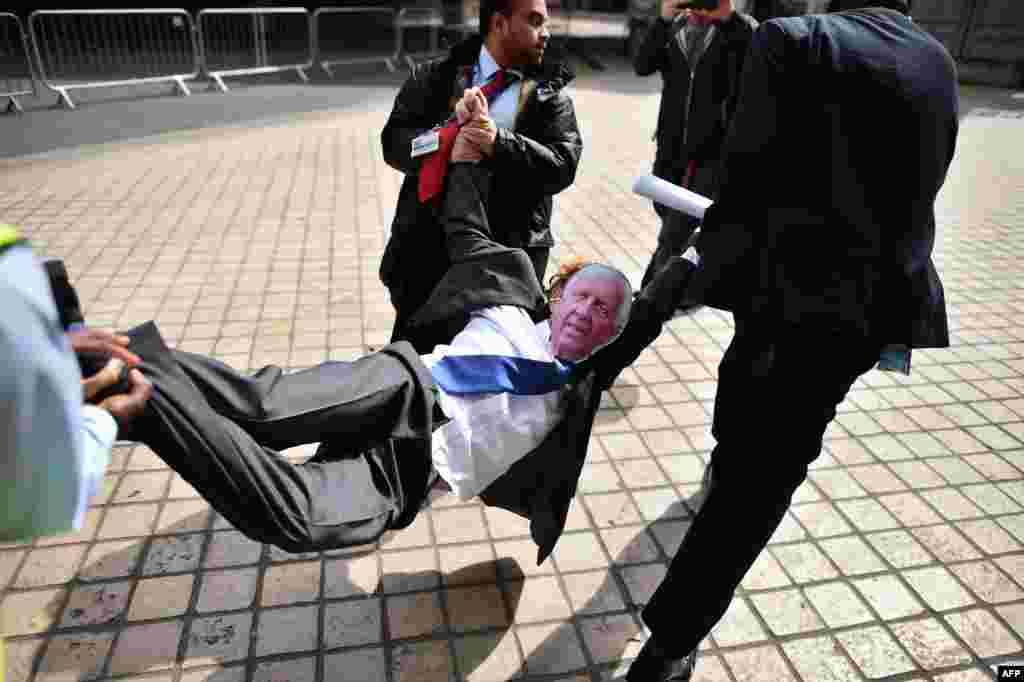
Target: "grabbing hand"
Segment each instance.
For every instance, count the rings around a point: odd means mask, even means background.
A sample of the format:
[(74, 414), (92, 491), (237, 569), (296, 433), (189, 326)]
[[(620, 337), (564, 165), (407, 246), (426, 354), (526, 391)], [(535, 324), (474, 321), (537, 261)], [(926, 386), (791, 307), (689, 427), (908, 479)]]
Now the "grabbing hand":
[[(111, 414), (117, 422), (120, 430), (127, 428), (133, 419), (142, 412), (152, 393), (153, 387), (138, 369), (131, 369), (128, 373), (128, 390), (101, 399), (96, 405)], [(83, 380), (83, 389), (86, 402), (92, 402), (101, 392), (120, 383), (125, 364), (120, 358), (113, 358), (102, 370), (88, 379)]]
[(142, 359), (127, 349), (130, 339), (126, 336), (113, 334), (109, 332), (90, 328), (84, 328), (67, 332), (68, 339), (76, 355), (89, 355), (119, 358), (132, 366), (139, 364)]
[(486, 116), (490, 113), (487, 100), (479, 87), (473, 87), (465, 90), (462, 99), (456, 104), (455, 111), (458, 124), (461, 126), (474, 117), (479, 115)]
[(679, 8), (679, 0), (662, 0), (660, 10), (660, 14), (663, 20), (671, 22), (684, 10)]
[(465, 138), (466, 142), (477, 148), (481, 154), (488, 157), (493, 155), (497, 132), (497, 125), (488, 115), (473, 117), (460, 131), (460, 138)]

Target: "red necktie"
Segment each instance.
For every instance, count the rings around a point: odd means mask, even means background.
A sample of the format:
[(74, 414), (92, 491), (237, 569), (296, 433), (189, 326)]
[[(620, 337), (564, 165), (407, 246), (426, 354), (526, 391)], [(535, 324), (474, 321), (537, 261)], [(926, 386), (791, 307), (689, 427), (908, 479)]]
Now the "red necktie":
[[(427, 202), (442, 191), (452, 151), (460, 126), (454, 115), (439, 131), (439, 148), (422, 162), (419, 176), (418, 195), (421, 202)], [(492, 79), (481, 88), (482, 93), (490, 103), (495, 96), (504, 89), (507, 84), (508, 79), (504, 70), (499, 70), (494, 75)]]

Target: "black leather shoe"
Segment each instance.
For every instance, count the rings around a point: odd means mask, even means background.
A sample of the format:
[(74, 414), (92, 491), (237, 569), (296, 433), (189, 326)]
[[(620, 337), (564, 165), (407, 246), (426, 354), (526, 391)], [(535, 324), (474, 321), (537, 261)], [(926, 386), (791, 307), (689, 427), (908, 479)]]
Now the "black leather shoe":
[(674, 659), (665, 656), (650, 637), (632, 664), (625, 678), (625, 682), (690, 682), (695, 668), (697, 654), (696, 649), (686, 656)]

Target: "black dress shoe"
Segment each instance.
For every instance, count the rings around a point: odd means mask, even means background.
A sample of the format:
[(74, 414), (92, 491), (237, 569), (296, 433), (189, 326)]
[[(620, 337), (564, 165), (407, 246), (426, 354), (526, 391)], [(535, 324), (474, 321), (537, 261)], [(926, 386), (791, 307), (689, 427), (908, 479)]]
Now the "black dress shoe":
[(654, 642), (651, 636), (632, 663), (624, 682), (690, 682), (695, 668), (697, 653), (696, 649), (682, 658), (668, 658)]

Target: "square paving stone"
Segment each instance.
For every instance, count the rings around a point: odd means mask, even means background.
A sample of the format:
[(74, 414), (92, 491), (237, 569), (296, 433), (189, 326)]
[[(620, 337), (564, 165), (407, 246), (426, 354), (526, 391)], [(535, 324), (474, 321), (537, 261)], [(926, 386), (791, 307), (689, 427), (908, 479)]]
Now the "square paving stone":
[(184, 613), (190, 603), (194, 580), (194, 575), (180, 575), (139, 580), (137, 584), (128, 613), (129, 620), (144, 620), (169, 617)]
[(963, 535), (950, 525), (938, 525), (915, 528), (910, 531), (939, 561), (946, 563), (979, 558), (979, 554)]
[(317, 625), (318, 615), (316, 606), (299, 607), (264, 610), (260, 612), (253, 652), (258, 656), (313, 650), (317, 647), (318, 632)]
[(433, 547), (410, 550), (398, 552), (389, 552), (381, 553), (382, 573), (382, 589), (387, 593), (395, 593), (436, 588), (440, 585), (441, 575), (437, 567), (437, 557)]
[(511, 631), (502, 631), (496, 634), (469, 635), (455, 640), (456, 659), (462, 679), (466, 682), (505, 682), (517, 676), (523, 666), (523, 661), (514, 636)]
[(944, 566), (933, 567), (904, 571), (903, 575), (915, 591), (925, 600), (926, 604), (937, 611), (943, 611), (973, 604), (975, 600), (960, 585)]
[(226, 663), (243, 659), (248, 656), (253, 615), (247, 612), (199, 618), (192, 621), (188, 639), (185, 666), (198, 666), (213, 663)]
[(6, 636), (22, 635), (42, 632), (48, 629), (55, 621), (67, 594), (64, 589), (49, 589), (23, 592), (8, 592), (0, 601), (0, 613), (2, 630)]
[(254, 567), (221, 571), (209, 571), (202, 573), (200, 592), (196, 606), (196, 610), (201, 613), (248, 608), (252, 606), (255, 595), (258, 576), (258, 569)]
[(524, 654), (526, 671), (532, 675), (547, 675), (579, 670), (586, 665), (580, 643), (575, 630), (570, 624), (551, 623), (547, 624), (517, 626), (515, 630)]
[(379, 554), (374, 553), (333, 560), (324, 561), (324, 597), (329, 599), (372, 594), (376, 592), (380, 584)]
[(100, 677), (113, 641), (114, 633), (92, 633), (82, 632), (76, 634), (59, 636), (52, 639), (40, 664), (35, 679), (39, 682), (73, 679), (78, 680), (94, 680)]
[(793, 589), (754, 594), (749, 597), (774, 636), (781, 636), (823, 629), (824, 624), (814, 611), (811, 604), (799, 590)]
[(445, 628), (443, 622), (438, 592), (426, 592), (390, 597), (386, 600), (390, 635), (391, 639), (402, 639), (443, 632)]
[(712, 630), (711, 635), (720, 646), (728, 647), (768, 640), (768, 635), (761, 626), (752, 610), (741, 598), (734, 597), (725, 614)]
[(382, 640), (382, 606), (380, 598), (366, 598), (330, 603), (324, 607), (324, 645), (328, 648), (375, 644)]
[(61, 627), (72, 627), (103, 624), (120, 621), (128, 604), (132, 583), (125, 581), (79, 587), (72, 592), (62, 616)]
[(285, 680), (289, 682), (314, 682), (316, 678), (316, 661), (313, 657), (289, 660), (260, 662), (254, 667), (253, 682), (277, 682)]
[(110, 673), (116, 675), (148, 672), (172, 667), (177, 653), (178, 645), (182, 632), (182, 621), (167, 622), (130, 626), (121, 631), (111, 660)]
[(867, 608), (858, 598), (853, 590), (844, 583), (834, 582), (805, 588), (805, 592), (808, 598), (814, 605), (826, 623), (831, 628), (838, 628), (860, 624), (871, 621), (873, 617)]
[(588, 614), (598, 614), (625, 609), (625, 603), (613, 574), (609, 571), (594, 571), (574, 574), (565, 583), (573, 613), (581, 615)]
[(324, 680), (342, 680), (365, 681), (386, 680), (387, 661), (384, 649), (380, 648), (373, 649), (361, 649), (331, 654), (324, 657)]
[(152, 538), (143, 566), (143, 575), (155, 575), (169, 573), (176, 573), (195, 570), (199, 567), (203, 536), (198, 534), (191, 534)]
[(638, 607), (645, 606), (666, 575), (667, 571), (667, 565), (660, 563), (626, 566), (616, 569), (625, 584), (631, 602)]
[(238, 531), (222, 531), (213, 533), (207, 549), (203, 567), (214, 568), (250, 564), (258, 562), (262, 552), (262, 545), (248, 538)]
[(498, 627), (507, 627), (509, 623), (505, 602), (501, 590), (495, 585), (482, 585), (446, 589), (447, 611), (452, 630), (459, 633)]
[(921, 614), (924, 608), (914, 595), (894, 576), (890, 575), (880, 576), (855, 580), (853, 584), (884, 621)]
[(948, 666), (967, 664), (971, 662), (970, 654), (954, 640), (937, 620), (929, 618), (921, 620), (898, 623), (891, 625), (892, 630), (897, 638), (921, 666), (928, 670)]
[(913, 670), (915, 666), (912, 660), (902, 651), (894, 638), (883, 628), (878, 625), (865, 628), (852, 630), (836, 634), (837, 638), (861, 671), (870, 678), (877, 679)]
[(1020, 652), (1021, 648), (1018, 642), (1010, 631), (997, 620), (990, 612), (980, 609), (975, 609), (962, 612), (944, 615), (945, 620), (979, 657), (988, 658)]
[(12, 586), (22, 588), (28, 588), (62, 584), (68, 582), (74, 575), (87, 549), (87, 545), (68, 545), (53, 547), (32, 549), (22, 565), (17, 577)]
[(404, 643), (392, 647), (392, 669), (395, 682), (450, 682), (452, 667), (451, 655), (447, 641), (437, 640), (429, 640), (424, 642)]
[(824, 682), (854, 682), (860, 679), (856, 670), (843, 654), (831, 637), (816, 637), (790, 641), (782, 644), (785, 653), (803, 679)]
[(884, 570), (884, 564), (865, 542), (856, 536), (849, 536), (822, 540), (819, 544), (844, 575), (860, 575)]
[(982, 561), (953, 565), (949, 567), (967, 586), (971, 590), (984, 601), (991, 604), (1008, 602), (1024, 598), (1024, 591), (1002, 572), (992, 562)]
[(272, 565), (265, 570), (260, 601), (263, 606), (283, 605), (314, 601), (319, 597), (321, 561), (314, 561)]
[(77, 575), (80, 580), (98, 580), (123, 577), (133, 574), (140, 558), (144, 546), (143, 542), (128, 540), (97, 543), (90, 548)]
[(778, 649), (772, 646), (762, 646), (756, 648), (725, 653), (724, 657), (729, 668), (738, 682), (758, 682), (762, 680), (771, 680), (781, 682), (798, 682), (790, 671)]
[(837, 573), (820, 550), (810, 543), (798, 543), (798, 544), (775, 546), (769, 550), (793, 579), (799, 583), (823, 580), (835, 577)]
[(908, 532), (900, 530), (868, 534), (866, 537), (869, 543), (878, 551), (879, 555), (883, 557), (894, 566), (898, 568), (903, 568), (931, 563), (933, 559), (927, 552)]
[(591, 657), (597, 664), (615, 662), (627, 655), (635, 656), (640, 647), (636, 646), (627, 653), (641, 628), (630, 614), (618, 614), (580, 618), (579, 623), (584, 643), (590, 653)]

